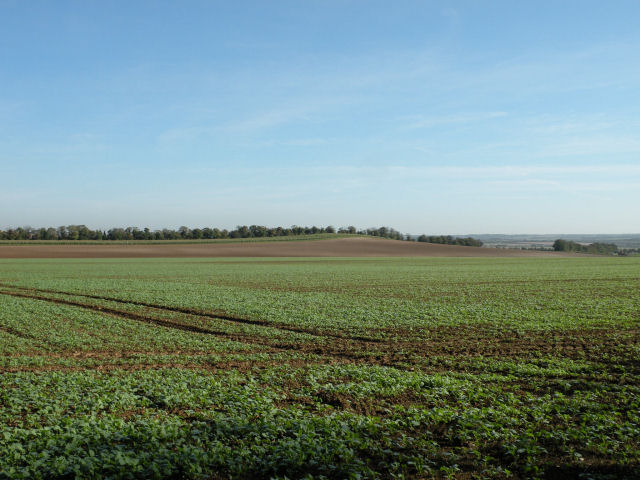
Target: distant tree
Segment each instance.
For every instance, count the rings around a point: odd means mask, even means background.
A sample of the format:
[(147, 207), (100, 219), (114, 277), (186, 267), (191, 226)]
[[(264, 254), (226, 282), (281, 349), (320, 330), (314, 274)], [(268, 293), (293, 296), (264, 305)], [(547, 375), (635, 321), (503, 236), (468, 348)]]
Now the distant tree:
[(604, 243), (596, 242), (587, 246), (587, 252), (597, 254), (614, 254), (618, 252), (618, 248), (617, 245), (610, 243)]
[(591, 244), (585, 245), (575, 242), (562, 239), (557, 239), (553, 245), (553, 249), (556, 251), (579, 252), (597, 254), (614, 254), (618, 253), (618, 247), (614, 244), (596, 242)]
[(472, 246), (479, 247), (483, 245), (483, 241), (469, 237), (464, 238), (439, 235), (441, 236), (429, 236), (422, 234), (417, 239), (418, 242), (425, 242), (439, 244), (444, 244), (464, 246)]
[(178, 230), (179, 234), (181, 238), (186, 239), (190, 238), (190, 236), (191, 232), (189, 228), (185, 226), (181, 226)]
[(70, 240), (78, 240), (80, 236), (79, 227), (75, 225), (69, 225), (67, 228), (67, 233), (68, 231), (67, 238)]
[(267, 236), (267, 229), (265, 226), (251, 225), (249, 228), (249, 236), (252, 237), (258, 237), (258, 238)]
[(84, 225), (79, 225), (78, 228), (78, 239), (81, 240), (86, 240), (90, 239), (90, 235), (91, 233), (89, 229)]
[(125, 240), (126, 236), (125, 230), (121, 228), (112, 228), (107, 232), (107, 236), (109, 240)]
[(561, 239), (557, 239), (553, 244), (553, 249), (556, 251), (568, 251), (567, 244), (569, 243), (566, 241)]
[(236, 230), (237, 234), (235, 238), (247, 238), (251, 237), (251, 232), (248, 226), (244, 225), (245, 226), (237, 226)]

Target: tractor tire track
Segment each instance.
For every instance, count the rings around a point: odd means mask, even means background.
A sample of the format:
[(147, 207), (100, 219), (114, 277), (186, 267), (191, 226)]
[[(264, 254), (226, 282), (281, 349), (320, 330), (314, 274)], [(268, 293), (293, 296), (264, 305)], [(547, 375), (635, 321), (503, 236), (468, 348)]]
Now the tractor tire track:
[[(361, 363), (391, 366), (402, 368), (398, 363), (404, 363), (408, 360), (402, 355), (393, 352), (393, 345), (387, 345), (388, 348), (376, 348), (372, 349), (370, 344), (363, 342), (351, 340), (338, 340), (332, 341), (330, 346), (310, 342), (300, 343), (283, 343), (274, 338), (274, 342), (265, 341), (254, 335), (241, 335), (218, 330), (208, 329), (192, 325), (187, 325), (149, 316), (99, 305), (79, 302), (61, 298), (54, 298), (31, 293), (0, 290), (0, 295), (5, 295), (82, 308), (96, 312), (167, 328), (199, 334), (210, 335), (247, 344), (252, 344), (269, 347), (282, 352), (291, 351), (299, 353), (328, 357), (352, 363)], [(359, 354), (353, 348), (367, 348), (367, 353)], [(188, 315), (198, 316), (194, 312)], [(383, 354), (379, 359), (376, 354)], [(374, 345), (381, 347), (380, 343)]]
[(124, 304), (129, 304), (162, 310), (209, 318), (250, 325), (266, 327), (297, 333), (306, 334), (317, 337), (326, 337), (372, 343), (384, 343), (385, 341), (380, 339), (360, 336), (350, 336), (329, 332), (320, 332), (316, 330), (292, 326), (284, 324), (229, 315), (228, 313), (224, 312), (217, 313), (205, 312), (195, 309), (183, 307), (168, 306), (133, 300), (125, 300), (113, 297), (79, 293), (60, 291), (49, 289), (40, 289), (17, 286), (0, 282), (0, 287), (15, 289), (23, 291), (80, 297), (114, 302)]
[(226, 337), (234, 335), (226, 332), (207, 329), (195, 326), (181, 324), (172, 322), (165, 320), (153, 318), (131, 312), (93, 304), (88, 304), (60, 298), (55, 298), (38, 295), (0, 290), (0, 294), (21, 298), (33, 299), (52, 303), (79, 307), (98, 312), (105, 313), (128, 319), (135, 320), (160, 326), (196, 333), (207, 334)]
[(24, 333), (11, 327), (5, 326), (0, 325), (0, 331), (2, 331), (9, 334), (23, 339), (30, 340), (38, 340), (35, 336)]

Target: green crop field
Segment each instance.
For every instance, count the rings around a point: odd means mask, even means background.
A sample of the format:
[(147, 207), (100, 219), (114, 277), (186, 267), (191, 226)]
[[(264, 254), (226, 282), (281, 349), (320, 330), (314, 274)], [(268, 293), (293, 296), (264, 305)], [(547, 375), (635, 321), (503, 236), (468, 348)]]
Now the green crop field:
[(387, 259), (164, 259), (0, 260), (0, 478), (201, 478), (205, 479), (302, 478), (525, 478), (640, 479), (640, 258), (585, 258), (483, 259), (455, 258)]

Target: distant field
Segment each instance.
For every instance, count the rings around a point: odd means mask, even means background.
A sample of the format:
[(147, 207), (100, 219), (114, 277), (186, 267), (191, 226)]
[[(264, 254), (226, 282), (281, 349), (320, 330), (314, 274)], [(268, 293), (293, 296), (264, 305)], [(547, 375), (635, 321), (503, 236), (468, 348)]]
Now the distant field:
[(263, 239), (247, 239), (257, 241), (183, 242), (175, 243), (160, 241), (150, 243), (133, 241), (128, 243), (107, 242), (74, 244), (70, 243), (46, 243), (9, 245), (0, 243), (0, 258), (84, 258), (199, 257), (425, 257), (545, 257), (576, 256), (572, 253), (528, 251), (472, 247), (392, 240), (367, 236), (351, 236), (339, 237), (322, 235), (321, 238), (295, 237), (278, 237)]
[(457, 478), (640, 478), (640, 258), (356, 258), (0, 259), (0, 478)]
[(640, 248), (640, 234), (561, 234), (515, 235), (505, 235), (497, 234), (493, 235), (481, 234), (470, 235), (484, 242), (485, 246), (494, 247), (523, 248), (552, 248), (553, 242), (558, 239), (570, 240), (578, 243), (587, 244), (596, 242), (605, 243), (614, 243), (620, 248)]

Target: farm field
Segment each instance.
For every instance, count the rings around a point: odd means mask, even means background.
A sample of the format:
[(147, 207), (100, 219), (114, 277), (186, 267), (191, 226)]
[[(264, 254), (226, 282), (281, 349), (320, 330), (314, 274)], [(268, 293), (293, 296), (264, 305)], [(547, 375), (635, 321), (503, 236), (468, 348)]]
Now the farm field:
[(0, 258), (109, 258), (224, 257), (417, 257), (549, 257), (576, 256), (562, 252), (547, 252), (475, 247), (400, 241), (373, 237), (347, 236), (307, 235), (309, 236), (241, 239), (200, 241), (160, 241), (102, 242), (98, 241), (73, 243), (67, 242), (48, 241), (27, 243), (29, 241), (0, 241)]
[(640, 258), (584, 257), (561, 258), (548, 255), (531, 258), (170, 258), (0, 259), (0, 478), (315, 478), (535, 478), (640, 479)]

